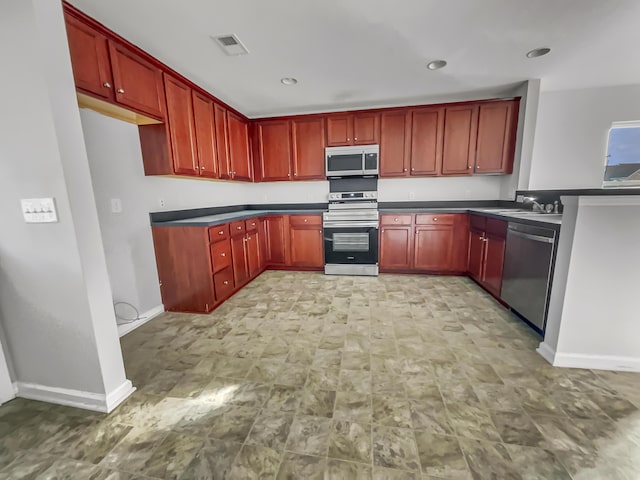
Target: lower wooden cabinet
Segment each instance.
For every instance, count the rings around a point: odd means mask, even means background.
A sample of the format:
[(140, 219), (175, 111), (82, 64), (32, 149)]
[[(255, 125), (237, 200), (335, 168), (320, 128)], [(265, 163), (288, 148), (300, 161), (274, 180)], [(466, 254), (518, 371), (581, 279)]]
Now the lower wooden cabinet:
[(469, 235), (469, 263), (468, 267), (469, 275), (494, 296), (499, 297), (501, 292), (504, 257), (506, 241), (507, 222), (500, 220), (471, 214), (471, 229)]
[(164, 307), (168, 311), (199, 312), (208, 312), (213, 308), (216, 302), (211, 263), (209, 260), (210, 248), (207, 229), (202, 227), (182, 227), (169, 226), (165, 227), (154, 227), (152, 231), (161, 292)]
[(287, 263), (286, 246), (287, 240), (287, 233), (285, 227), (288, 228), (285, 224), (288, 220), (287, 216), (281, 215), (276, 216), (267, 216), (264, 220), (265, 224), (266, 244), (266, 263), (270, 265), (279, 266), (285, 266)]
[(461, 273), (467, 270), (468, 223), (466, 214), (438, 214), (396, 215), (381, 215), (380, 252), (380, 271), (428, 272), (435, 273)]
[(231, 238), (232, 262), (235, 287), (239, 287), (245, 284), (248, 280), (249, 276), (246, 259), (245, 245), (246, 239), (244, 233), (239, 235), (233, 236)]
[(319, 268), (324, 265), (323, 242), (322, 219), (321, 215), (291, 215), (290, 220), (290, 265), (298, 267), (312, 267)]
[(253, 278), (259, 274), (262, 269), (262, 264), (260, 258), (260, 235), (258, 231), (254, 231), (246, 233), (245, 249), (245, 253), (248, 277)]

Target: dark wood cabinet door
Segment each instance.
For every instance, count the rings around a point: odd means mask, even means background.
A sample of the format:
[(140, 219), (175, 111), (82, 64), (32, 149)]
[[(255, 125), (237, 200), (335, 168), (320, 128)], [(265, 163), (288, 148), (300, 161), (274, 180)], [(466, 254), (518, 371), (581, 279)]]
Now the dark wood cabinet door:
[(360, 113), (353, 115), (353, 144), (358, 145), (378, 144), (380, 136), (380, 113)]
[(475, 162), (475, 173), (512, 173), (515, 141), (515, 134), (517, 127), (517, 103), (513, 101), (484, 103), (479, 106), (477, 144)]
[(226, 179), (231, 179), (231, 171), (232, 171), (229, 154), (229, 144), (227, 110), (222, 106), (214, 102), (214, 113), (215, 131), (216, 149), (218, 165), (219, 178)]
[(307, 267), (322, 267), (324, 263), (322, 226), (303, 226), (291, 225), (290, 232), (290, 251), (291, 259), (290, 263), (292, 266)]
[(326, 120), (327, 126), (327, 146), (336, 146), (353, 145), (353, 117), (348, 114), (332, 114), (327, 116)]
[(470, 175), (473, 171), (477, 133), (478, 111), (478, 105), (465, 105), (445, 108), (444, 131), (444, 143), (442, 161), (442, 175)]
[(248, 275), (250, 279), (251, 279), (258, 275), (261, 269), (259, 238), (259, 231), (253, 231), (246, 234), (245, 250)]
[(452, 263), (452, 271), (463, 273), (468, 271), (469, 240), (469, 215), (465, 214), (456, 214), (453, 226), (454, 227), (453, 240)]
[(326, 178), (325, 173), (325, 140), (324, 117), (314, 117), (310, 118), (300, 118), (292, 120), (291, 125), (293, 156), (293, 180), (323, 180)]
[(267, 241), (266, 222), (264, 217), (258, 219), (258, 237), (259, 253), (260, 271), (266, 267), (268, 254), (267, 253)]
[(168, 125), (175, 174), (198, 175), (198, 168), (193, 110), (191, 96), (191, 89), (186, 85), (170, 76), (166, 75), (165, 80), (168, 120)]
[(423, 270), (437, 272), (444, 272), (451, 271), (453, 266), (453, 239), (454, 230), (452, 225), (443, 225), (441, 226), (433, 225), (431, 226), (419, 226), (415, 227), (414, 249), (414, 268), (417, 270)]
[(117, 102), (157, 118), (164, 119), (164, 101), (162, 73), (160, 69), (140, 57), (119, 43), (109, 40), (108, 42), (112, 69), (114, 82), (115, 98)]
[(278, 265), (282, 266), (287, 264), (286, 248), (287, 242), (286, 238), (287, 232), (285, 230), (286, 217), (284, 216), (270, 216), (265, 218), (266, 243), (267, 259), (267, 264), (272, 265)]
[(504, 261), (504, 255), (506, 242), (504, 238), (491, 235), (487, 235), (485, 259), (485, 266), (483, 278), (483, 283), (484, 287), (497, 297), (499, 297), (501, 292), (503, 267)]
[(99, 96), (104, 99), (114, 99), (113, 81), (108, 49), (107, 38), (84, 23), (69, 15), (65, 15), (65, 20), (70, 53), (76, 88), (84, 92)]
[(410, 134), (409, 136), (411, 118), (409, 114), (404, 110), (385, 112), (380, 115), (380, 177), (403, 177), (408, 176), (410, 145)]
[(210, 311), (216, 300), (214, 292), (213, 281), (209, 259), (209, 245), (206, 227), (153, 227), (152, 232), (163, 304), (168, 311), (201, 312), (206, 312)]
[(386, 270), (409, 270), (412, 265), (412, 257), (413, 253), (412, 248), (413, 227), (409, 226), (385, 226), (381, 228), (380, 239), (380, 268)]
[(471, 230), (469, 236), (469, 248), (468, 269), (470, 276), (480, 283), (483, 283), (483, 277), (485, 250), (485, 238), (484, 233), (475, 230)]
[(195, 133), (199, 171), (200, 176), (214, 178), (218, 178), (218, 165), (216, 151), (214, 111), (212, 100), (205, 96), (193, 91), (192, 94), (194, 122)]
[(233, 112), (228, 111), (227, 115), (229, 154), (233, 180), (252, 181), (252, 176), (248, 128), (248, 123)]
[(410, 174), (419, 176), (424, 175), (435, 175), (439, 174), (441, 168), (442, 158), (443, 124), (444, 110), (441, 108), (422, 108), (420, 109), (413, 109), (411, 113), (411, 143), (410, 166)]
[(291, 162), (292, 158), (291, 141), (291, 129), (289, 120), (274, 120), (261, 122), (257, 123), (257, 136), (261, 178), (262, 181), (270, 181), (291, 180)]
[(249, 277), (245, 249), (246, 238), (244, 234), (239, 234), (231, 237), (232, 264), (235, 283), (236, 288), (243, 285), (247, 282)]

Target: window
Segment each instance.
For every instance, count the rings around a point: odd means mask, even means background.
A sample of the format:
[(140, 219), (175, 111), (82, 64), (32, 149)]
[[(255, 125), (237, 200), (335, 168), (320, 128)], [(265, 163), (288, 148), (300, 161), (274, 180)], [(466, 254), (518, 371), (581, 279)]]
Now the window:
[(609, 132), (603, 187), (612, 187), (640, 186), (640, 121), (636, 122), (614, 122)]

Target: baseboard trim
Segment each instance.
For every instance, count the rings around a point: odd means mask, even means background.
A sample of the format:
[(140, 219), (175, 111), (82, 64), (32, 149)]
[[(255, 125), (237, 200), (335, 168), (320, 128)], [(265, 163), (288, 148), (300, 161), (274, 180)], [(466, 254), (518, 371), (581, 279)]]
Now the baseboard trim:
[(118, 332), (120, 338), (127, 334), (134, 330), (143, 325), (158, 315), (164, 312), (165, 310), (163, 305), (159, 305), (147, 311), (140, 314), (140, 320), (129, 323), (118, 325)]
[(136, 390), (127, 379), (125, 382), (108, 395), (96, 393), (56, 387), (52, 387), (38, 384), (18, 381), (16, 396), (23, 398), (68, 406), (105, 413), (108, 413), (114, 409)]
[(537, 350), (539, 354), (555, 367), (572, 368), (613, 371), (632, 372), (640, 372), (640, 358), (634, 357), (613, 356), (605, 355), (592, 355), (582, 354), (560, 353), (555, 351), (547, 344), (542, 342)]

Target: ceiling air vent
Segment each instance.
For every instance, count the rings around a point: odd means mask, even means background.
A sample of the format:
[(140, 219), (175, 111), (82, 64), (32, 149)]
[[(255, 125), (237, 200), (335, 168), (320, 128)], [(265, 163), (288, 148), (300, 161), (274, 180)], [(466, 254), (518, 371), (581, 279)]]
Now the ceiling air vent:
[(246, 48), (234, 34), (230, 34), (226, 35), (222, 35), (211, 37), (222, 49), (227, 55), (231, 56), (247, 54), (249, 52)]

